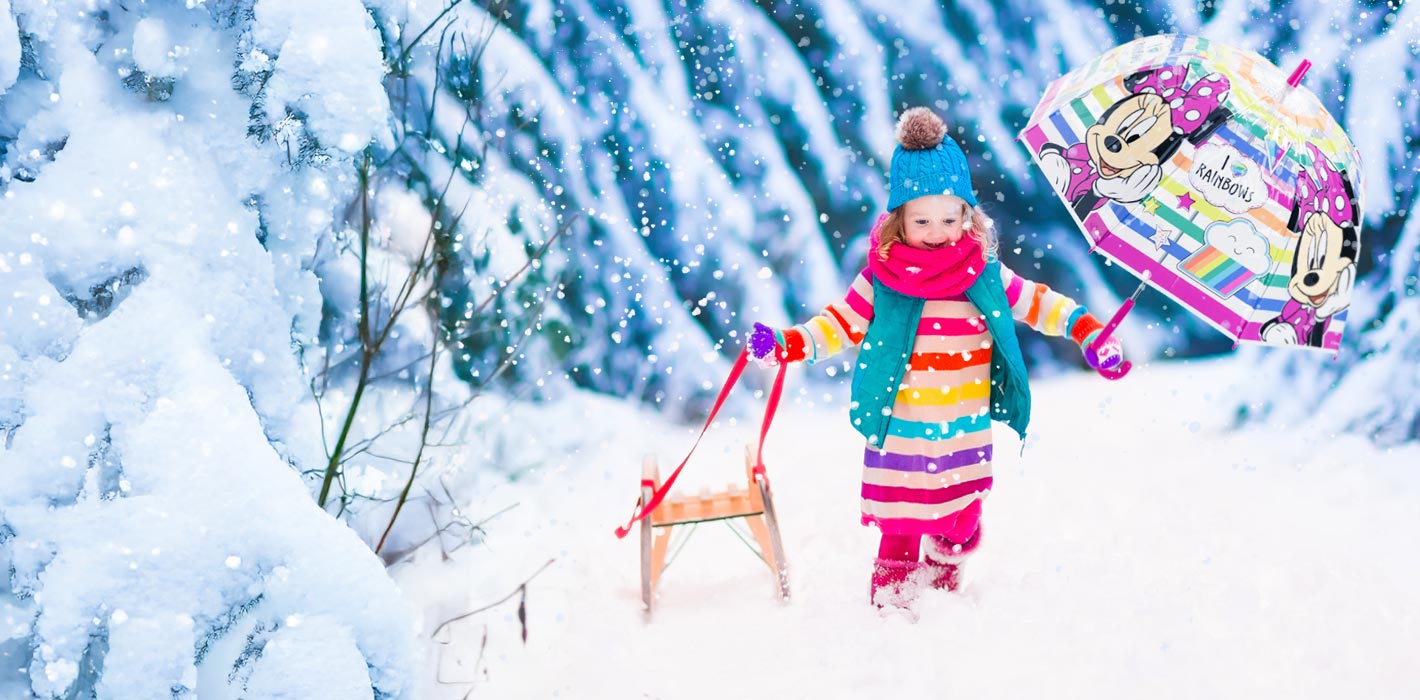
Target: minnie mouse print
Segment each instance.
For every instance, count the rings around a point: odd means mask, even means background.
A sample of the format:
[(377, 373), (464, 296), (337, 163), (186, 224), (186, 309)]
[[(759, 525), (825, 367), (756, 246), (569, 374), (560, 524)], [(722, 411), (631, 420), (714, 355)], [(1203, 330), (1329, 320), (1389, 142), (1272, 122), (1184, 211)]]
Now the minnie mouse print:
[(1123, 81), (1130, 95), (1110, 106), (1085, 133), (1084, 141), (1067, 147), (1048, 142), (1039, 149), (1041, 167), (1056, 190), (1062, 193), (1080, 220), (1109, 200), (1125, 203), (1140, 202), (1157, 187), (1162, 177), (1162, 164), (1168, 161), (1186, 140), (1197, 146), (1233, 115), (1224, 105), (1231, 86), (1227, 77), (1213, 72), (1185, 87), (1189, 71), (1187, 66), (1169, 66), (1138, 71)]
[(1327, 333), (1333, 319), (1349, 306), (1360, 246), (1358, 230), (1359, 213), (1352, 185), (1346, 173), (1336, 169), (1314, 145), (1308, 144), (1314, 164), (1311, 173), (1303, 169), (1298, 177), (1290, 228), (1298, 234), (1288, 285), (1289, 299), (1278, 316), (1260, 327), (1261, 338), (1268, 343), (1325, 347)]

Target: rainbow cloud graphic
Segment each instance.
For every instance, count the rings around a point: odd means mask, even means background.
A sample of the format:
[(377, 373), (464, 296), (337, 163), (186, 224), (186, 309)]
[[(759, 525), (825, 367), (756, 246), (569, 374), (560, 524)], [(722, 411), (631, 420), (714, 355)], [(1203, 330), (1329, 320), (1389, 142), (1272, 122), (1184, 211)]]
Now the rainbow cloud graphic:
[(1212, 293), (1222, 298), (1228, 298), (1267, 271), (1270, 262), (1268, 243), (1248, 219), (1237, 219), (1230, 222), (1217, 222), (1205, 231), (1205, 244), (1179, 263), (1178, 269), (1184, 274), (1196, 280)]

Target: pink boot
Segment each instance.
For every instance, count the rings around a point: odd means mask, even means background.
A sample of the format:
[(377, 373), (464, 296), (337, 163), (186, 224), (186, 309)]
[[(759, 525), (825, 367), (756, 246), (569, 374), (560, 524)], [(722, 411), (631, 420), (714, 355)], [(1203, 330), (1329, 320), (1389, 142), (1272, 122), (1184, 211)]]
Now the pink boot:
[(901, 608), (909, 608), (921, 587), (922, 581), (920, 576), (913, 576), (925, 566), (915, 561), (895, 559), (876, 558), (870, 589), (870, 602), (880, 608), (890, 605)]
[(924, 557), (924, 565), (934, 570), (935, 575), (932, 581), (933, 588), (954, 591), (959, 587), (961, 565), (980, 544), (980, 526), (965, 543), (957, 544), (943, 537), (933, 536), (925, 538)]

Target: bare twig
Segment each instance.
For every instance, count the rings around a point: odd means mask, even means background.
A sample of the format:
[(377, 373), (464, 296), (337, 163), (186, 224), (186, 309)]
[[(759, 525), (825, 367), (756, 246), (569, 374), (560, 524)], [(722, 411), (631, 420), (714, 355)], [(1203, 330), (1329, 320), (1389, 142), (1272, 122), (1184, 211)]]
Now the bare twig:
[(535, 263), (541, 260), (543, 256), (553, 243), (570, 229), (571, 225), (578, 219), (575, 214), (570, 216), (563, 222), (549, 239), (526, 261), (522, 267), (500, 283), (497, 289), (493, 290), (488, 297), (473, 311), (474, 315), (482, 313), (492, 301), (496, 298)]
[[(407, 43), (401, 40), (388, 82), (393, 100), (399, 100), (400, 130), (391, 153), (377, 159), (373, 149), (366, 149), (358, 171), (360, 197), (347, 208), (347, 222), (359, 216), (359, 228), (333, 239), (335, 255), (359, 255), (359, 315), (355, 339), (347, 338), (346, 349), (325, 352), (319, 380), (310, 385), (318, 404), (328, 398), (332, 370), (348, 377), (347, 369), (357, 373), (354, 390), (334, 441), (329, 440), (324, 415), (329, 407), (318, 406), (327, 458), (318, 501), (322, 507), (337, 498), (337, 518), (353, 503), (396, 501), (393, 513), (374, 549), (384, 556), (397, 518), (406, 515), (408, 501), (422, 498), (415, 489), (420, 471), (429, 472), (430, 450), (446, 447), (459, 421), (449, 419), (484, 394), (482, 385), (475, 385), (469, 397), (455, 405), (435, 409), (435, 376), (440, 358), (470, 334), (466, 320), (487, 312), (505, 292), (517, 292), (516, 283), (530, 273), (577, 220), (566, 218), (517, 271), (497, 281), (484, 298), (449, 316), (441, 303), (444, 275), (462, 242), (453, 241), (473, 200), (462, 196), (465, 182), (475, 179), (462, 166), (466, 158), (486, 159), (491, 144), (482, 129), (483, 104), (478, 99), (462, 99), (443, 88), (447, 57), (456, 57), (459, 71), (468, 65), (481, 91), (489, 88), (478, 69), (497, 30), (503, 2), (492, 1), (471, 47), (465, 23), (452, 14), (462, 0), (445, 1), (449, 3)], [(375, 238), (376, 258), (371, 258), (371, 237), (377, 235), (371, 203), (375, 185), (400, 174), (386, 174), (383, 167), (390, 163), (408, 179), (409, 188), (422, 194), (430, 214), (428, 229), (419, 251), (404, 262), (380, 253), (381, 239)], [(423, 360), (429, 364), (422, 397), (416, 396), (408, 411), (373, 433), (355, 428), (357, 412), (373, 410), (363, 401), (367, 388), (403, 374)], [(369, 497), (351, 491), (344, 466), (360, 454), (410, 466), (405, 485), (394, 499)], [(403, 331), (402, 314), (421, 305), (432, 315), (433, 336), (430, 351), (399, 367), (375, 371), (388, 340)], [(392, 553), (394, 563), (436, 538), (444, 556), (476, 542), (484, 522), (474, 523), (456, 509), (442, 512), (443, 504), (430, 492), (427, 503), (435, 532), (405, 552)], [(411, 461), (378, 455), (374, 449), (386, 435), (421, 417), (418, 447)], [(514, 366), (532, 333), (512, 330), (505, 356), (480, 384), (486, 385)], [(456, 99), (464, 104), (463, 119), (456, 132), (434, 121), (435, 110)], [(439, 27), (433, 70), (434, 83), (427, 84), (426, 53), (416, 61), (415, 49)], [(433, 154), (452, 144), (447, 174), (438, 171), (443, 162)], [(391, 279), (392, 268), (408, 261), (400, 284)], [(542, 319), (548, 301), (543, 295), (531, 314)], [(536, 116), (520, 120), (514, 130), (527, 129)], [(463, 199), (461, 206), (448, 204), (450, 192)], [(451, 549), (443, 537), (458, 532)], [(417, 62), (421, 76), (410, 79)], [(450, 508), (455, 502), (445, 486)]]
[(379, 554), (407, 499), (416, 477), (423, 454), (428, 443), (434, 392), (433, 384), (437, 360), (437, 341), (434, 345), (435, 351), (430, 353), (430, 364), (426, 390), (425, 418), (422, 429), (420, 444), (410, 468), (407, 481), (399, 497), (394, 511), (374, 551)]
[(402, 50), (400, 54), (392, 64), (392, 68), (403, 71), (404, 62), (410, 51), (414, 49), (428, 32), (463, 0), (454, 0), (446, 7), (407, 45)]
[[(495, 518), (517, 507), (517, 503), (509, 505), (476, 523), (460, 515), (455, 515), (448, 524), (439, 525), (437, 512), (434, 510), (435, 504), (445, 505), (426, 489), (430, 520), (435, 524), (436, 528), (429, 536), (401, 551), (385, 557), (387, 567), (392, 567), (406, 559), (423, 546), (439, 538), (442, 557), (447, 560), (449, 555), (473, 541), (472, 534), (487, 534), (483, 526)], [(454, 529), (455, 525), (466, 531), (459, 544), (451, 550), (444, 549), (442, 536)], [(447, 487), (444, 492), (448, 494)]]
[[(362, 454), (370, 454), (369, 449), (383, 436), (415, 419), (419, 415), (412, 412), (404, 415), (389, 425), (382, 428), (376, 433), (349, 446), (346, 451), (346, 461)], [(454, 404), (434, 412), (433, 422), (437, 423), (469, 406), (481, 394), (477, 392), (458, 404)], [(428, 444), (432, 447), (439, 447), (448, 446), (441, 442)], [(452, 426), (446, 426), (445, 436), (447, 436), (447, 430)]]
[(411, 460), (399, 458), (392, 456), (375, 453), (375, 452), (366, 450), (365, 453), (374, 458), (400, 464), (412, 464), (415, 463)]
[[(550, 559), (525, 580), (514, 590), (502, 598), (487, 605), (443, 621), (430, 635), (435, 638), (446, 626), (493, 608), (507, 601), (517, 595), (525, 596), (527, 585), (537, 576), (555, 562), (555, 558)], [(526, 639), (526, 623), (524, 618), (523, 622), (524, 634), (524, 642)]]
[(348, 438), (360, 400), (367, 384), (370, 365), (373, 359), (373, 353), (370, 348), (368, 288), (368, 247), (371, 222), (369, 210), (369, 169), (371, 157), (370, 150), (366, 148), (364, 161), (359, 172), (359, 181), (361, 202), (360, 265), (360, 294), (361, 314), (359, 322), (359, 335), (361, 343), (361, 365), (356, 389), (343, 426), (335, 446), (330, 454), (318, 502), (321, 507), (325, 506), (334, 477), (343, 463), (341, 458), (345, 442)]

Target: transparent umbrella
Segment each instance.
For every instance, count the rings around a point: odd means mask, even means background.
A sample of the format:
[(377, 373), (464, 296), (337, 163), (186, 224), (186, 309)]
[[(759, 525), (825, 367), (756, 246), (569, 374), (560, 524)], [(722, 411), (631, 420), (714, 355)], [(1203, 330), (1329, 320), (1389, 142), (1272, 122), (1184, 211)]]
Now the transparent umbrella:
[[(1142, 38), (1109, 51), (1051, 83), (1019, 137), (1095, 251), (1142, 278), (1142, 284), (1113, 317), (1095, 343), (1108, 339), (1144, 288), (1151, 285), (1237, 341), (1338, 350), (1345, 325), (1360, 247), (1361, 184), (1359, 154), (1339, 125), (1309, 90), (1299, 84), (1311, 63), (1303, 60), (1289, 76), (1258, 54), (1194, 36), (1177, 34)], [(1116, 379), (1128, 371), (1127, 364), (1105, 375)]]

